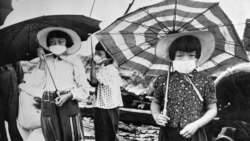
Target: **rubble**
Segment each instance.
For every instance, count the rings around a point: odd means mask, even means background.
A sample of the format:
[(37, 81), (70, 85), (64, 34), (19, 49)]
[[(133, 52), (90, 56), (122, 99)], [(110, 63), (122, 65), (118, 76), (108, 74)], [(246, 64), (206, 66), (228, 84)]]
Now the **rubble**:
[[(132, 123), (125, 123), (121, 121), (120, 121), (118, 126), (117, 139), (119, 141), (157, 141), (158, 136), (159, 132), (159, 127), (157, 127), (150, 125), (135, 125)], [(90, 117), (84, 117), (83, 120), (84, 132), (85, 140), (88, 141), (94, 141), (95, 138), (94, 127), (93, 119)]]

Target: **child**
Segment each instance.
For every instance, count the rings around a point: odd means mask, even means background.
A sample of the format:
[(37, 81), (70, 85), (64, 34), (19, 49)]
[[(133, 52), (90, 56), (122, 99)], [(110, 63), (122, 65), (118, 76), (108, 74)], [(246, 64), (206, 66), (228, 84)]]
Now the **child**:
[(156, 48), (156, 56), (162, 58), (171, 63), (172, 61), (174, 72), (170, 72), (168, 92), (167, 115), (163, 115), (161, 112), (163, 106), (165, 93), (166, 90), (167, 74), (164, 74), (158, 77), (154, 85), (155, 90), (153, 99), (151, 105), (151, 110), (153, 117), (157, 124), (161, 126), (159, 136), (159, 141), (205, 141), (207, 140), (203, 126), (211, 121), (217, 114), (216, 98), (214, 84), (211, 78), (195, 69), (197, 65), (203, 64), (211, 55), (214, 49), (215, 43), (213, 35), (209, 32), (189, 32), (185, 33), (173, 34), (160, 40)]
[[(91, 68), (91, 79), (90, 83), (92, 86), (96, 86), (96, 100), (94, 104), (94, 117), (95, 135), (96, 141), (115, 141), (116, 137), (116, 133), (118, 128), (119, 116), (119, 107), (124, 105), (123, 104), (121, 94), (120, 86), (121, 84), (121, 79), (119, 75), (119, 73), (116, 67), (114, 66), (112, 57), (104, 50), (103, 46), (99, 43), (96, 46), (96, 48), (95, 55), (92, 61)], [(98, 72), (95, 68), (95, 62), (99, 67)]]
[(41, 108), (41, 123), (44, 136), (46, 141), (80, 141), (84, 140), (82, 121), (80, 110), (78, 106), (78, 102), (88, 97), (88, 83), (86, 77), (85, 70), (82, 63), (80, 59), (71, 55), (75, 53), (79, 50), (81, 46), (81, 42), (80, 38), (77, 33), (72, 30), (64, 28), (56, 27), (50, 27), (42, 30), (38, 32), (37, 37), (40, 45), (45, 49), (53, 53), (45, 57), (43, 50), (40, 47), (38, 50), (38, 55), (40, 58), (40, 64), (39, 68), (38, 73), (37, 81), (42, 81), (44, 82), (43, 86), (44, 90), (42, 98)]

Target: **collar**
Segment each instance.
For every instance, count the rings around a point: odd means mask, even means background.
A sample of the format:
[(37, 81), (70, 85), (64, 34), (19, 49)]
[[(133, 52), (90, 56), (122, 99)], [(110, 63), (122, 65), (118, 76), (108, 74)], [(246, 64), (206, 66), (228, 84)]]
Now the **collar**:
[(181, 75), (189, 76), (190, 77), (194, 77), (194, 75), (198, 72), (195, 68), (192, 72), (185, 74), (177, 72), (179, 71), (174, 71), (174, 73)]
[(61, 56), (58, 56), (54, 54), (53, 53), (53, 58), (58, 60), (60, 61), (63, 60), (59, 57)]

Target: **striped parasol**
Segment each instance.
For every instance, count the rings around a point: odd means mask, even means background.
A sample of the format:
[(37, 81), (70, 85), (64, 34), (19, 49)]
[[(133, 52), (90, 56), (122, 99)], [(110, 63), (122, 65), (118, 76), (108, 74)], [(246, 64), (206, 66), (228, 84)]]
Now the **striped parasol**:
[(155, 48), (158, 41), (165, 36), (169, 34), (173, 34), (182, 32), (197, 31), (209, 31), (213, 33), (216, 41), (216, 48), (210, 59), (198, 68), (199, 71), (204, 71), (211, 75), (217, 76), (220, 72), (224, 71), (228, 68), (242, 62), (248, 62), (247, 55), (232, 23), (230, 20), (220, 7), (218, 2), (206, 2), (187, 0), (168, 0), (156, 4), (141, 8), (137, 10), (119, 18), (110, 25), (96, 34), (98, 39), (121, 67), (128, 67), (137, 70), (143, 74), (146, 75), (154, 76), (166, 73), (169, 67), (167, 62), (155, 56)]

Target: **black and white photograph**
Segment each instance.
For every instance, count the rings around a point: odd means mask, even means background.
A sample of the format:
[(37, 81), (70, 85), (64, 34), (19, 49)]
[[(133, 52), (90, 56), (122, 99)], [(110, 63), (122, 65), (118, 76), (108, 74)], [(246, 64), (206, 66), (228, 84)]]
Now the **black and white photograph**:
[(0, 0), (0, 141), (250, 141), (250, 19), (249, 0), (104, 0)]

